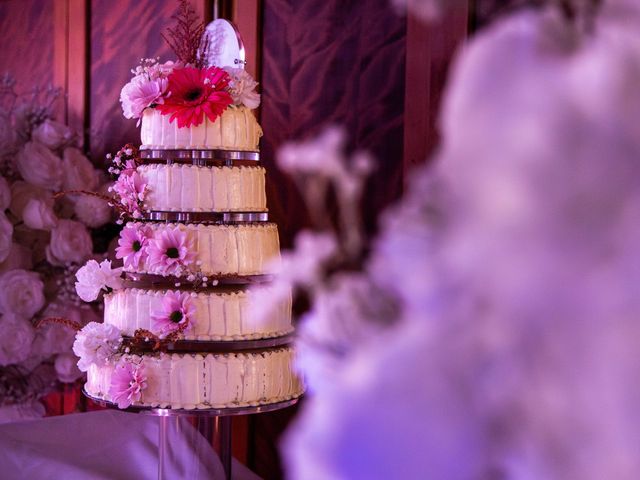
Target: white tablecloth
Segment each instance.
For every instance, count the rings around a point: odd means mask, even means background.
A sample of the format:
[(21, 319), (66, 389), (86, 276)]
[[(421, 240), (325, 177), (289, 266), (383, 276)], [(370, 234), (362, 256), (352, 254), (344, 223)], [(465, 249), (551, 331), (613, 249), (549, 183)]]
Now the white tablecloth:
[[(0, 478), (5, 479), (150, 479), (157, 479), (159, 418), (147, 415), (112, 411), (99, 411), (0, 425)], [(173, 418), (170, 426), (169, 437), (170, 461), (166, 463), (166, 479), (224, 479), (222, 464), (214, 451), (206, 442), (185, 420)], [(260, 480), (257, 476), (234, 459), (232, 478), (242, 480)]]

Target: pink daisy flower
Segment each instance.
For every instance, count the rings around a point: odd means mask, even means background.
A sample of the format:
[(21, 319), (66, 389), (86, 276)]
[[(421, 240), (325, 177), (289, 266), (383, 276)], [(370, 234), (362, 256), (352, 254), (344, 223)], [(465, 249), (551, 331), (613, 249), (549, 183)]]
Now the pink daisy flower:
[(128, 225), (122, 230), (116, 250), (116, 258), (123, 259), (125, 268), (138, 268), (141, 262), (147, 258), (147, 249), (150, 237), (150, 233), (149, 228), (141, 225)]
[(153, 313), (151, 317), (153, 331), (158, 333), (161, 339), (172, 333), (178, 331), (185, 331), (191, 327), (191, 322), (195, 315), (196, 310), (192, 300), (190, 294), (186, 292), (178, 292), (168, 291), (162, 301), (161, 310)]
[(178, 276), (182, 274), (185, 267), (193, 263), (196, 256), (192, 238), (188, 234), (188, 232), (175, 228), (169, 228), (164, 230), (153, 239), (149, 243), (148, 253), (149, 265), (155, 272), (166, 275), (174, 275)]
[(122, 409), (129, 407), (132, 403), (140, 401), (142, 392), (147, 386), (143, 364), (134, 364), (130, 362), (122, 361), (117, 365), (112, 373), (109, 394), (114, 402)]

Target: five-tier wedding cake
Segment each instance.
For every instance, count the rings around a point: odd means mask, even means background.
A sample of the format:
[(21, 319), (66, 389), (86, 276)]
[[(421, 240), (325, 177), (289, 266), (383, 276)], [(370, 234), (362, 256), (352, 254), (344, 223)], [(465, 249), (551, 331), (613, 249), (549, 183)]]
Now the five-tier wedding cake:
[(302, 394), (302, 385), (292, 369), (293, 352), (286, 342), (292, 331), (290, 299), (256, 323), (253, 287), (269, 289), (267, 267), (280, 258), (277, 226), (267, 221), (264, 167), (259, 166), (258, 142), (263, 133), (252, 111), (260, 104), (255, 82), (243, 68), (241, 57), (235, 66), (211, 62), (224, 57), (238, 40), (228, 22), (215, 21), (208, 40), (201, 27), (190, 34), (203, 36), (188, 53), (175, 48), (181, 36), (172, 36), (178, 62), (159, 63), (156, 59), (144, 59), (122, 91), (121, 100), (125, 117), (141, 119), (141, 148), (127, 145), (113, 157), (110, 171), (118, 177), (112, 189), (114, 205), (126, 221), (117, 244), (116, 257), (123, 260), (123, 268), (112, 268), (110, 261), (90, 261), (78, 271), (77, 293), (84, 299), (93, 302), (104, 290), (104, 323), (90, 323), (78, 333), (74, 346), (80, 368), (87, 371), (86, 393), (124, 408), (131, 405), (187, 409), (242, 407), (288, 401)]

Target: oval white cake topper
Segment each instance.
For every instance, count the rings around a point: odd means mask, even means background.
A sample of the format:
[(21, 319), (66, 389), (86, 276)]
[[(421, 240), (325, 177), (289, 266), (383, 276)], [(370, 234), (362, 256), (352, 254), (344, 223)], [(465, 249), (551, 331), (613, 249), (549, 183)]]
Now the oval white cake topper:
[(217, 19), (207, 25), (206, 32), (208, 34), (210, 43), (209, 47), (208, 64), (211, 66), (224, 67), (229, 66), (239, 68), (244, 68), (245, 64), (245, 52), (243, 42), (240, 34), (236, 26), (230, 21), (223, 19)]

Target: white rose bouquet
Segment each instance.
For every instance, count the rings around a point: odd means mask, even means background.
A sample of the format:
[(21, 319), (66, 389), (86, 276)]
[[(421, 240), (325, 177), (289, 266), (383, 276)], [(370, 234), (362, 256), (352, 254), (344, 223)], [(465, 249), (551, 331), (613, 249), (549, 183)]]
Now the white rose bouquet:
[(77, 133), (53, 118), (52, 109), (59, 92), (51, 88), (39, 89), (24, 95), (16, 92), (14, 80), (7, 74), (0, 79), (0, 103), (3, 107), (0, 114), (0, 326), (4, 332), (0, 340), (0, 407), (25, 404), (35, 401), (58, 385), (75, 383), (82, 375), (72, 351), (75, 329), (97, 319), (96, 306), (85, 305), (77, 295), (74, 287), (77, 269), (88, 260), (105, 256), (95, 252), (96, 229), (112, 222), (112, 211), (103, 198), (78, 194), (77, 190), (107, 191), (107, 175), (95, 167), (79, 147)]

